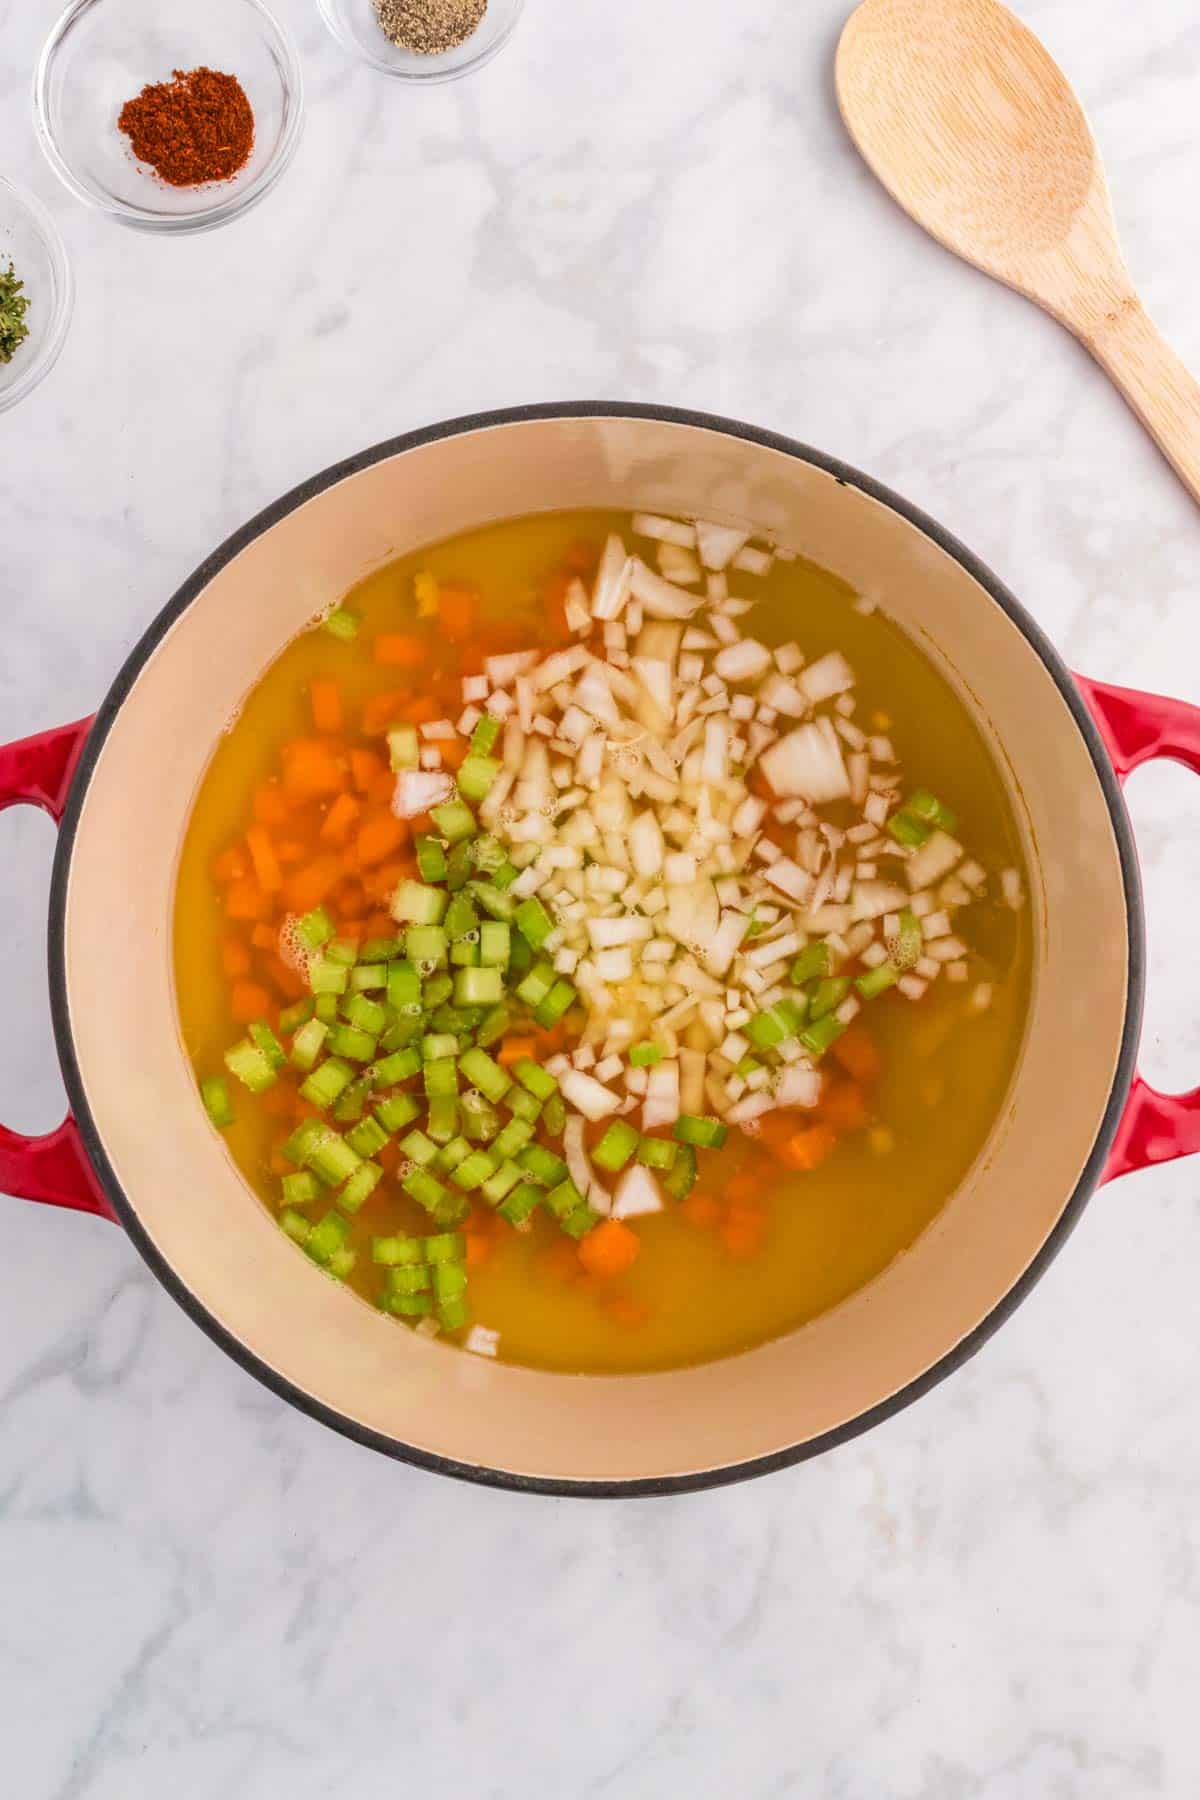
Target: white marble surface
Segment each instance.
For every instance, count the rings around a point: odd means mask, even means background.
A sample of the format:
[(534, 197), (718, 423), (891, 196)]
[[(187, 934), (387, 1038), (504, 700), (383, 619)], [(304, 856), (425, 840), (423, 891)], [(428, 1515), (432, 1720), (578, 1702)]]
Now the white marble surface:
[[(969, 1368), (870, 1437), (797, 1471), (703, 1497), (609, 1505), (531, 1500), (455, 1486), (359, 1450), (286, 1408), (235, 1367), (177, 1310), (113, 1227), (0, 1198), (0, 1789), (15, 1800), (271, 1800), (402, 1793), (851, 1800), (1123, 1800), (1200, 1793), (1195, 1685), (1200, 1638), (1199, 1168), (1176, 1165), (1106, 1189), (1032, 1298)], [(60, 367), (32, 400), (0, 422), (0, 728), (10, 738), (90, 711), (138, 634), (209, 546), (297, 480), (372, 441), (443, 415), (525, 400), (600, 396), (676, 402), (735, 414), (810, 440), (891, 482), (966, 538), (1024, 599), (1078, 668), (1200, 700), (1199, 515), (1096, 370), (1056, 326), (926, 242), (874, 187), (842, 135), (831, 96), (831, 53), (847, 0), (532, 0), (513, 46), (475, 81), (415, 96), (346, 61), (307, 0), (279, 0), (303, 47), (309, 124), (295, 167), (268, 205), (220, 234), (178, 243), (141, 239), (81, 210), (41, 167), (27, 115), (28, 72), (56, 8), (46, 0), (0, 0), (0, 169), (31, 182), (59, 218), (79, 274), (78, 315)], [(1100, 132), (1130, 262), (1158, 319), (1198, 367), (1195, 87), (1200, 31), (1187, 0), (1023, 0), (1022, 10), (1070, 70)], [(1193, 890), (1200, 875), (1200, 789), (1180, 771), (1153, 771), (1131, 790), (1147, 875), (1152, 948), (1145, 1065), (1164, 1084), (1200, 1077)], [(46, 1019), (41, 950), (51, 832), (24, 812), (0, 821), (0, 982), (10, 1026), (0, 1037), (2, 1116), (28, 1129), (51, 1123), (63, 1105)]]

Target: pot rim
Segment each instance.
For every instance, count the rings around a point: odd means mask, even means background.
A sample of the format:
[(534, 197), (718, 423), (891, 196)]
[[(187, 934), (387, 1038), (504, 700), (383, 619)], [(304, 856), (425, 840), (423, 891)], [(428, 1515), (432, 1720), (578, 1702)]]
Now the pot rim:
[[(853, 467), (790, 437), (711, 413), (632, 402), (574, 401), (539, 403), (458, 416), (384, 440), (309, 477), (252, 517), (195, 568), (138, 639), (98, 709), (78, 761), (60, 827), (51, 880), (48, 928), (49, 989), (52, 1025), (68, 1098), (89, 1158), (118, 1219), (159, 1282), (197, 1325), (238, 1365), (298, 1410), (357, 1443), (427, 1471), (494, 1488), (556, 1497), (611, 1498), (665, 1496), (725, 1486), (800, 1463), (844, 1444), (902, 1411), (965, 1364), (1015, 1311), (1061, 1250), (1097, 1186), (1133, 1081), (1145, 989), (1144, 911), (1133, 832), (1109, 755), (1067, 665), (1033, 618), (994, 573), (949, 531), (891, 489)], [(65, 958), (66, 893), (76, 832), (99, 755), (120, 709), (159, 642), (223, 567), (283, 518), (340, 481), (397, 455), (446, 438), (528, 421), (594, 418), (645, 419), (702, 429), (761, 445), (812, 465), (894, 511), (951, 557), (984, 589), (1037, 653), (1068, 708), (1089, 752), (1112, 822), (1121, 868), (1128, 936), (1128, 992), (1120, 1049), (1108, 1101), (1084, 1169), (1050, 1233), (1020, 1277), (969, 1334), (912, 1382), (834, 1429), (770, 1454), (679, 1476), (580, 1481), (532, 1476), (433, 1454), (364, 1426), (316, 1398), (262, 1361), (208, 1311), (151, 1241), (110, 1165), (88, 1101), (71, 1029)]]

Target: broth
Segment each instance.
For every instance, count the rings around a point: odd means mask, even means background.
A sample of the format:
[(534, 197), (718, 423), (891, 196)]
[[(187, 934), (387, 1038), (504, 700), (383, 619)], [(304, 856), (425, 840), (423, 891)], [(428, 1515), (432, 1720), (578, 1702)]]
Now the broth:
[[(862, 613), (844, 583), (803, 561), (780, 561), (763, 578), (738, 586), (756, 600), (748, 626), (769, 646), (795, 636), (808, 662), (837, 649), (855, 666), (860, 720), (882, 714), (908, 782), (931, 787), (958, 816), (967, 849), (992, 875), (987, 897), (954, 920), (973, 962), (969, 986), (937, 980), (916, 1005), (892, 991), (872, 1003), (868, 1018), (881, 1069), (869, 1092), (869, 1118), (854, 1121), (820, 1165), (803, 1171), (778, 1165), (764, 1185), (760, 1143), (734, 1129), (723, 1148), (701, 1154), (698, 1185), (683, 1203), (635, 1222), (641, 1253), (620, 1279), (599, 1281), (582, 1268), (574, 1245), (540, 1212), (524, 1234), (485, 1218), (469, 1269), (471, 1318), (498, 1333), (501, 1358), (551, 1370), (621, 1372), (667, 1368), (729, 1355), (800, 1326), (869, 1282), (927, 1226), (969, 1171), (997, 1121), (1020, 1049), (1031, 981), (1032, 933), (1028, 912), (1002, 903), (994, 872), (1021, 866), (1020, 840), (1005, 789), (989, 750), (965, 706), (913, 642), (880, 613)], [(278, 771), (281, 745), (313, 733), (309, 683), (335, 675), (349, 717), (379, 694), (426, 685), (449, 653), (433, 622), (418, 617), (413, 576), (428, 570), (439, 582), (477, 587), (484, 627), (498, 626), (516, 643), (544, 643), (547, 584), (561, 594), (560, 570), (587, 544), (594, 558), (609, 531), (630, 529), (628, 519), (597, 512), (510, 520), (400, 559), (365, 579), (345, 601), (363, 621), (353, 644), (313, 629), (289, 644), (251, 692), (203, 777), (182, 849), (175, 912), (175, 976), (183, 1039), (199, 1075), (213, 1074), (240, 1028), (231, 1018), (227, 961), (247, 965), (240, 978), (271, 993), (270, 1020), (296, 991), (265, 944), (274, 926), (232, 922), (213, 865), (244, 839), (257, 793)], [(279, 1099), (238, 1091), (227, 1144), (247, 1183), (273, 1212), (280, 1203), (280, 1139), (292, 1125)], [(373, 1236), (436, 1230), (389, 1171), (348, 1227), (357, 1260), (346, 1279), (368, 1302), (377, 1302), (381, 1270), (370, 1259)], [(429, 660), (408, 672), (374, 663), (369, 647), (377, 633), (418, 633)], [(984, 980), (992, 992), (986, 1010), (972, 1011)], [(733, 1204), (742, 1175), (754, 1205)], [(338, 894), (326, 902), (338, 921)]]

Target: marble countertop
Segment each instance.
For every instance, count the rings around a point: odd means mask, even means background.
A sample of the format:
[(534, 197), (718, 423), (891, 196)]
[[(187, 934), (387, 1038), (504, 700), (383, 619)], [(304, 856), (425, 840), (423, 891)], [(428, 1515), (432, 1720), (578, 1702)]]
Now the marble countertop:
[[(608, 1504), (553, 1502), (455, 1486), (345, 1443), (263, 1391), (188, 1322), (111, 1225), (0, 1199), (0, 1785), (17, 1800), (277, 1800), (394, 1793), (851, 1800), (1129, 1800), (1200, 1793), (1195, 1677), (1200, 1641), (1200, 1449), (1194, 1383), (1200, 1360), (1198, 1167), (1177, 1164), (1104, 1189), (1030, 1300), (966, 1369), (865, 1439), (791, 1472), (705, 1496)], [(135, 638), (209, 547), (296, 481), (366, 444), (442, 416), (529, 400), (608, 396), (709, 408), (794, 434), (879, 476), (941, 519), (1008, 581), (1079, 670), (1200, 700), (1199, 514), (1100, 373), (1056, 325), (922, 238), (867, 176), (840, 129), (831, 91), (831, 56), (848, 0), (532, 0), (513, 45), (475, 80), (414, 95), (346, 60), (308, 0), (277, 0), (303, 51), (310, 116), (296, 164), (265, 206), (218, 234), (173, 243), (139, 237), (81, 209), (42, 166), (27, 114), (28, 74), (56, 9), (48, 0), (0, 0), (0, 164), (51, 204), (77, 267), (78, 309), (63, 361), (35, 396), (0, 422), (0, 728), (12, 738), (91, 711)], [(1021, 0), (1082, 93), (1104, 148), (1127, 255), (1153, 314), (1198, 368), (1195, 83), (1200, 27), (1180, 0)], [(1139, 775), (1129, 796), (1145, 862), (1151, 944), (1145, 1071), (1177, 1088), (1200, 1077), (1193, 889), (1200, 880), (1200, 789), (1180, 770)], [(26, 810), (0, 820), (0, 986), (11, 1023), (0, 1044), (4, 1122), (39, 1130), (62, 1113), (41, 956), (52, 830)]]

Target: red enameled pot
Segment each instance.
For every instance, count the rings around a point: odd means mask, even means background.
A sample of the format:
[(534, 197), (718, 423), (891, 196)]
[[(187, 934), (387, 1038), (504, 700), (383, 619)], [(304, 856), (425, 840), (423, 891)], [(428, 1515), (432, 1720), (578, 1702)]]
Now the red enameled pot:
[[(1200, 1093), (1158, 1094), (1134, 1072), (1146, 959), (1136, 854), (1119, 784), (1140, 764), (1165, 756), (1200, 773), (1200, 708), (1073, 677), (1022, 607), (966, 549), (904, 501), (853, 470), (787, 439), (717, 418), (653, 408), (581, 403), (460, 419), (386, 443), (316, 477), (259, 516), (207, 559), (144, 634), (96, 716), (0, 749), (0, 805), (37, 804), (61, 825), (50, 903), (49, 952), (54, 1029), (72, 1111), (55, 1132), (31, 1139), (0, 1128), (0, 1190), (119, 1221), (166, 1288), (236, 1360), (297, 1406), (364, 1443), (441, 1472), (530, 1491), (594, 1495), (672, 1492), (742, 1478), (813, 1455), (888, 1416), (966, 1360), (1030, 1289), (1102, 1181), (1200, 1149)], [(864, 1289), (804, 1328), (740, 1356), (668, 1374), (614, 1377), (559, 1376), (483, 1362), (402, 1332), (300, 1258), (248, 1190), (203, 1113), (178, 1033), (170, 955), (174, 871), (192, 799), (224, 723), (283, 644), (352, 583), (388, 558), (500, 517), (585, 506), (682, 512), (757, 528), (883, 601), (970, 706), (1008, 785), (1030, 868), (1036, 966), (1025, 1042), (1011, 1087), (978, 1161), (916, 1245)]]

